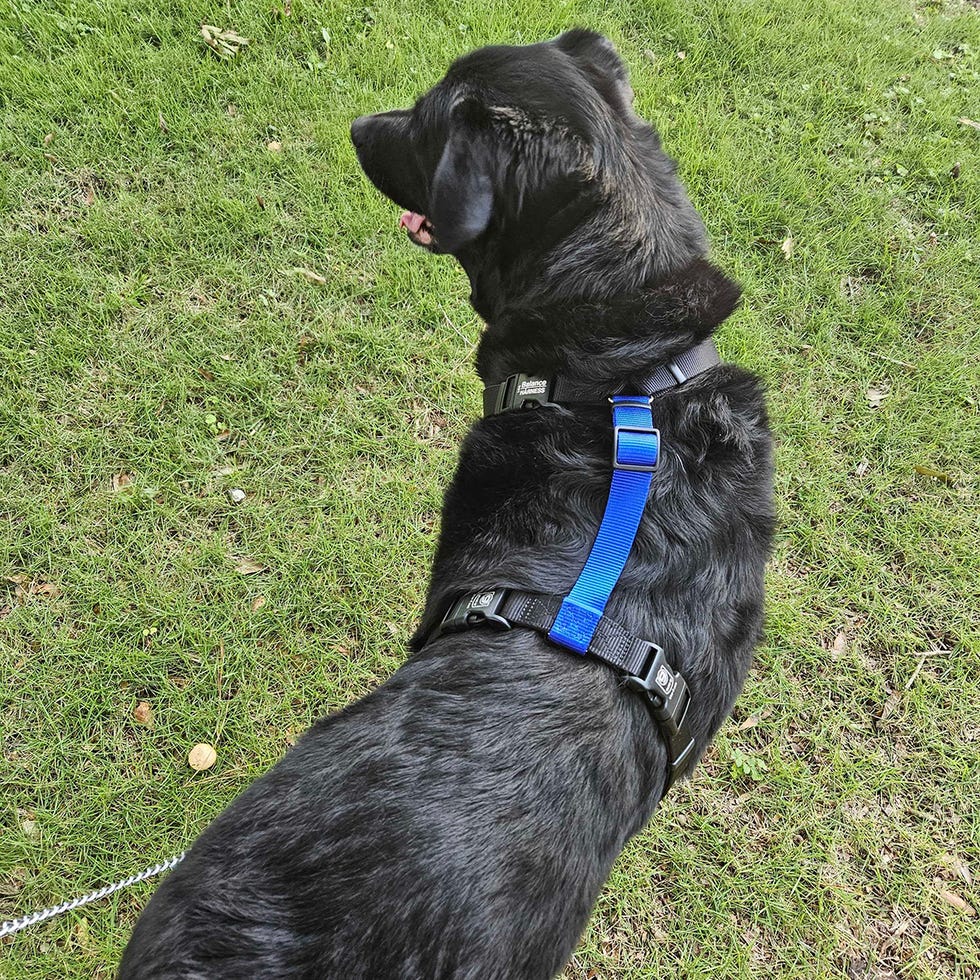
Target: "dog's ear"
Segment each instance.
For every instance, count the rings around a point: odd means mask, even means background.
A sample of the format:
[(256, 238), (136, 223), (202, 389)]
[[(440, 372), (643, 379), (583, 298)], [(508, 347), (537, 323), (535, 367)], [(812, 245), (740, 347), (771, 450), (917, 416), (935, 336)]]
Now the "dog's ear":
[(486, 108), (472, 99), (465, 99), (453, 108), (450, 132), (432, 182), (429, 205), (428, 217), (433, 226), (440, 246), (451, 254), (486, 231), (493, 211), (495, 158), (489, 137), (490, 120)]
[(608, 101), (626, 108), (632, 105), (634, 96), (627, 67), (609, 39), (595, 32), (578, 28), (574, 28), (556, 37), (553, 42), (578, 64)]

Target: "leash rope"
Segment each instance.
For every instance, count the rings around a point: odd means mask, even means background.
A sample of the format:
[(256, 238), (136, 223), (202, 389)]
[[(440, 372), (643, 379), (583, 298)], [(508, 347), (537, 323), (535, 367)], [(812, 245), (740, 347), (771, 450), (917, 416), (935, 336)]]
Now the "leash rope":
[(62, 914), (105, 898), (119, 891), (171, 869), (184, 859), (186, 850), (139, 873), (55, 906), (33, 912), (25, 916), (0, 923), (0, 938), (8, 936)]

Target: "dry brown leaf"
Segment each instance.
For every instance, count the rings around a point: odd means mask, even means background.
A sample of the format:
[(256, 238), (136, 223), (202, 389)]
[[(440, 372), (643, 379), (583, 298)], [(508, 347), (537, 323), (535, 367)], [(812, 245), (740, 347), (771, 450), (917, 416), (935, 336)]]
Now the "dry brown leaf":
[(902, 700), (902, 690), (893, 690), (882, 706), (882, 710), (878, 716), (878, 721), (885, 721), (895, 713)]
[(256, 612), (264, 606), (267, 601), (265, 597), (261, 595), (257, 595), (253, 600), (250, 607), (252, 612)]
[(192, 748), (188, 755), (188, 764), (194, 771), (204, 771), (209, 769), (215, 764), (217, 756), (216, 751), (210, 744), (204, 743), (199, 743)]
[(235, 57), (250, 41), (231, 29), (224, 29), (202, 23), (200, 33), (206, 45), (220, 58), (227, 61)]
[(53, 583), (39, 582), (34, 585), (31, 591), (35, 594), (42, 597), (51, 599), (59, 597), (61, 591), (59, 586)]
[(268, 570), (269, 567), (249, 557), (242, 556), (235, 559), (235, 570), (244, 575), (260, 573)]
[(118, 492), (128, 486), (132, 483), (132, 475), (124, 471), (112, 476), (111, 485), (112, 492)]
[(256, 201), (261, 210), (266, 210), (266, 203), (264, 197), (261, 195), (256, 195)]
[(163, 133), (169, 133), (169, 127), (162, 113), (158, 111), (158, 125), (160, 129)]
[(833, 642), (831, 648), (831, 652), (836, 656), (841, 656), (845, 651), (847, 647), (847, 638), (845, 633), (842, 632), (838, 633)]
[(133, 711), (133, 717), (136, 723), (147, 728), (152, 728), (154, 723), (154, 713), (149, 703), (145, 701), (140, 701)]
[(273, 153), (280, 153), (283, 147), (281, 141), (277, 140), (270, 140), (266, 145), (267, 150)]
[(968, 916), (973, 917), (977, 914), (975, 908), (968, 902), (960, 896), (955, 893), (945, 889), (939, 889), (939, 896), (949, 905), (963, 912)]
[(759, 724), (760, 718), (756, 715), (752, 715), (739, 724), (737, 730), (741, 731), (750, 729), (755, 727)]
[(95, 200), (95, 191), (93, 185), (87, 185), (83, 190), (81, 196), (82, 202), (87, 206), (91, 206)]
[(46, 147), (52, 143), (54, 139), (54, 134), (50, 132), (44, 136), (43, 141), (43, 145)]
[(958, 122), (963, 125), (969, 127), (980, 130), (980, 123), (977, 122), (966, 117), (959, 117)]
[(795, 243), (793, 237), (790, 235), (785, 238), (780, 247), (785, 259), (788, 260), (792, 257), (794, 250)]
[(44, 153), (43, 156), (48, 162), (53, 164), (58, 162), (58, 158), (56, 155), (49, 153)]

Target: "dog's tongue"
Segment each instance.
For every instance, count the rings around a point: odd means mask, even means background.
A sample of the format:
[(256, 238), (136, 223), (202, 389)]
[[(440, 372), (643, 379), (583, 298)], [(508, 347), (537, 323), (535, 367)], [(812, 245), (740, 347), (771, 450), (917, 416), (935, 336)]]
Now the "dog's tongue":
[(417, 213), (406, 211), (401, 216), (399, 223), (399, 227), (405, 227), (414, 234), (418, 233), (426, 219), (425, 216)]

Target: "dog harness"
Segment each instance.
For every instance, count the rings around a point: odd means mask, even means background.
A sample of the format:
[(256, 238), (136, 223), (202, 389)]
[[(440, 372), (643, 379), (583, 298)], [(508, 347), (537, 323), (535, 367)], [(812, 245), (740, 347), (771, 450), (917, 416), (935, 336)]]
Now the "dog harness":
[[(686, 722), (691, 699), (685, 678), (673, 668), (660, 645), (638, 637), (605, 615), (604, 609), (626, 563), (637, 534), (661, 451), (660, 432), (653, 426), (652, 396), (684, 384), (688, 379), (721, 362), (710, 339), (678, 356), (638, 384), (639, 393), (611, 395), (613, 441), (611, 486), (602, 520), (585, 565), (567, 596), (501, 588), (466, 594), (454, 600), (430, 640), (447, 633), (485, 625), (500, 629), (523, 627), (538, 631), (559, 646), (600, 661), (618, 671), (626, 687), (642, 695), (665, 740), (668, 750), (669, 768), (666, 790), (687, 771), (694, 759), (695, 742)], [(594, 395), (585, 398), (583, 389), (560, 377), (516, 374), (484, 390), (484, 416), (520, 409), (595, 401)]]

